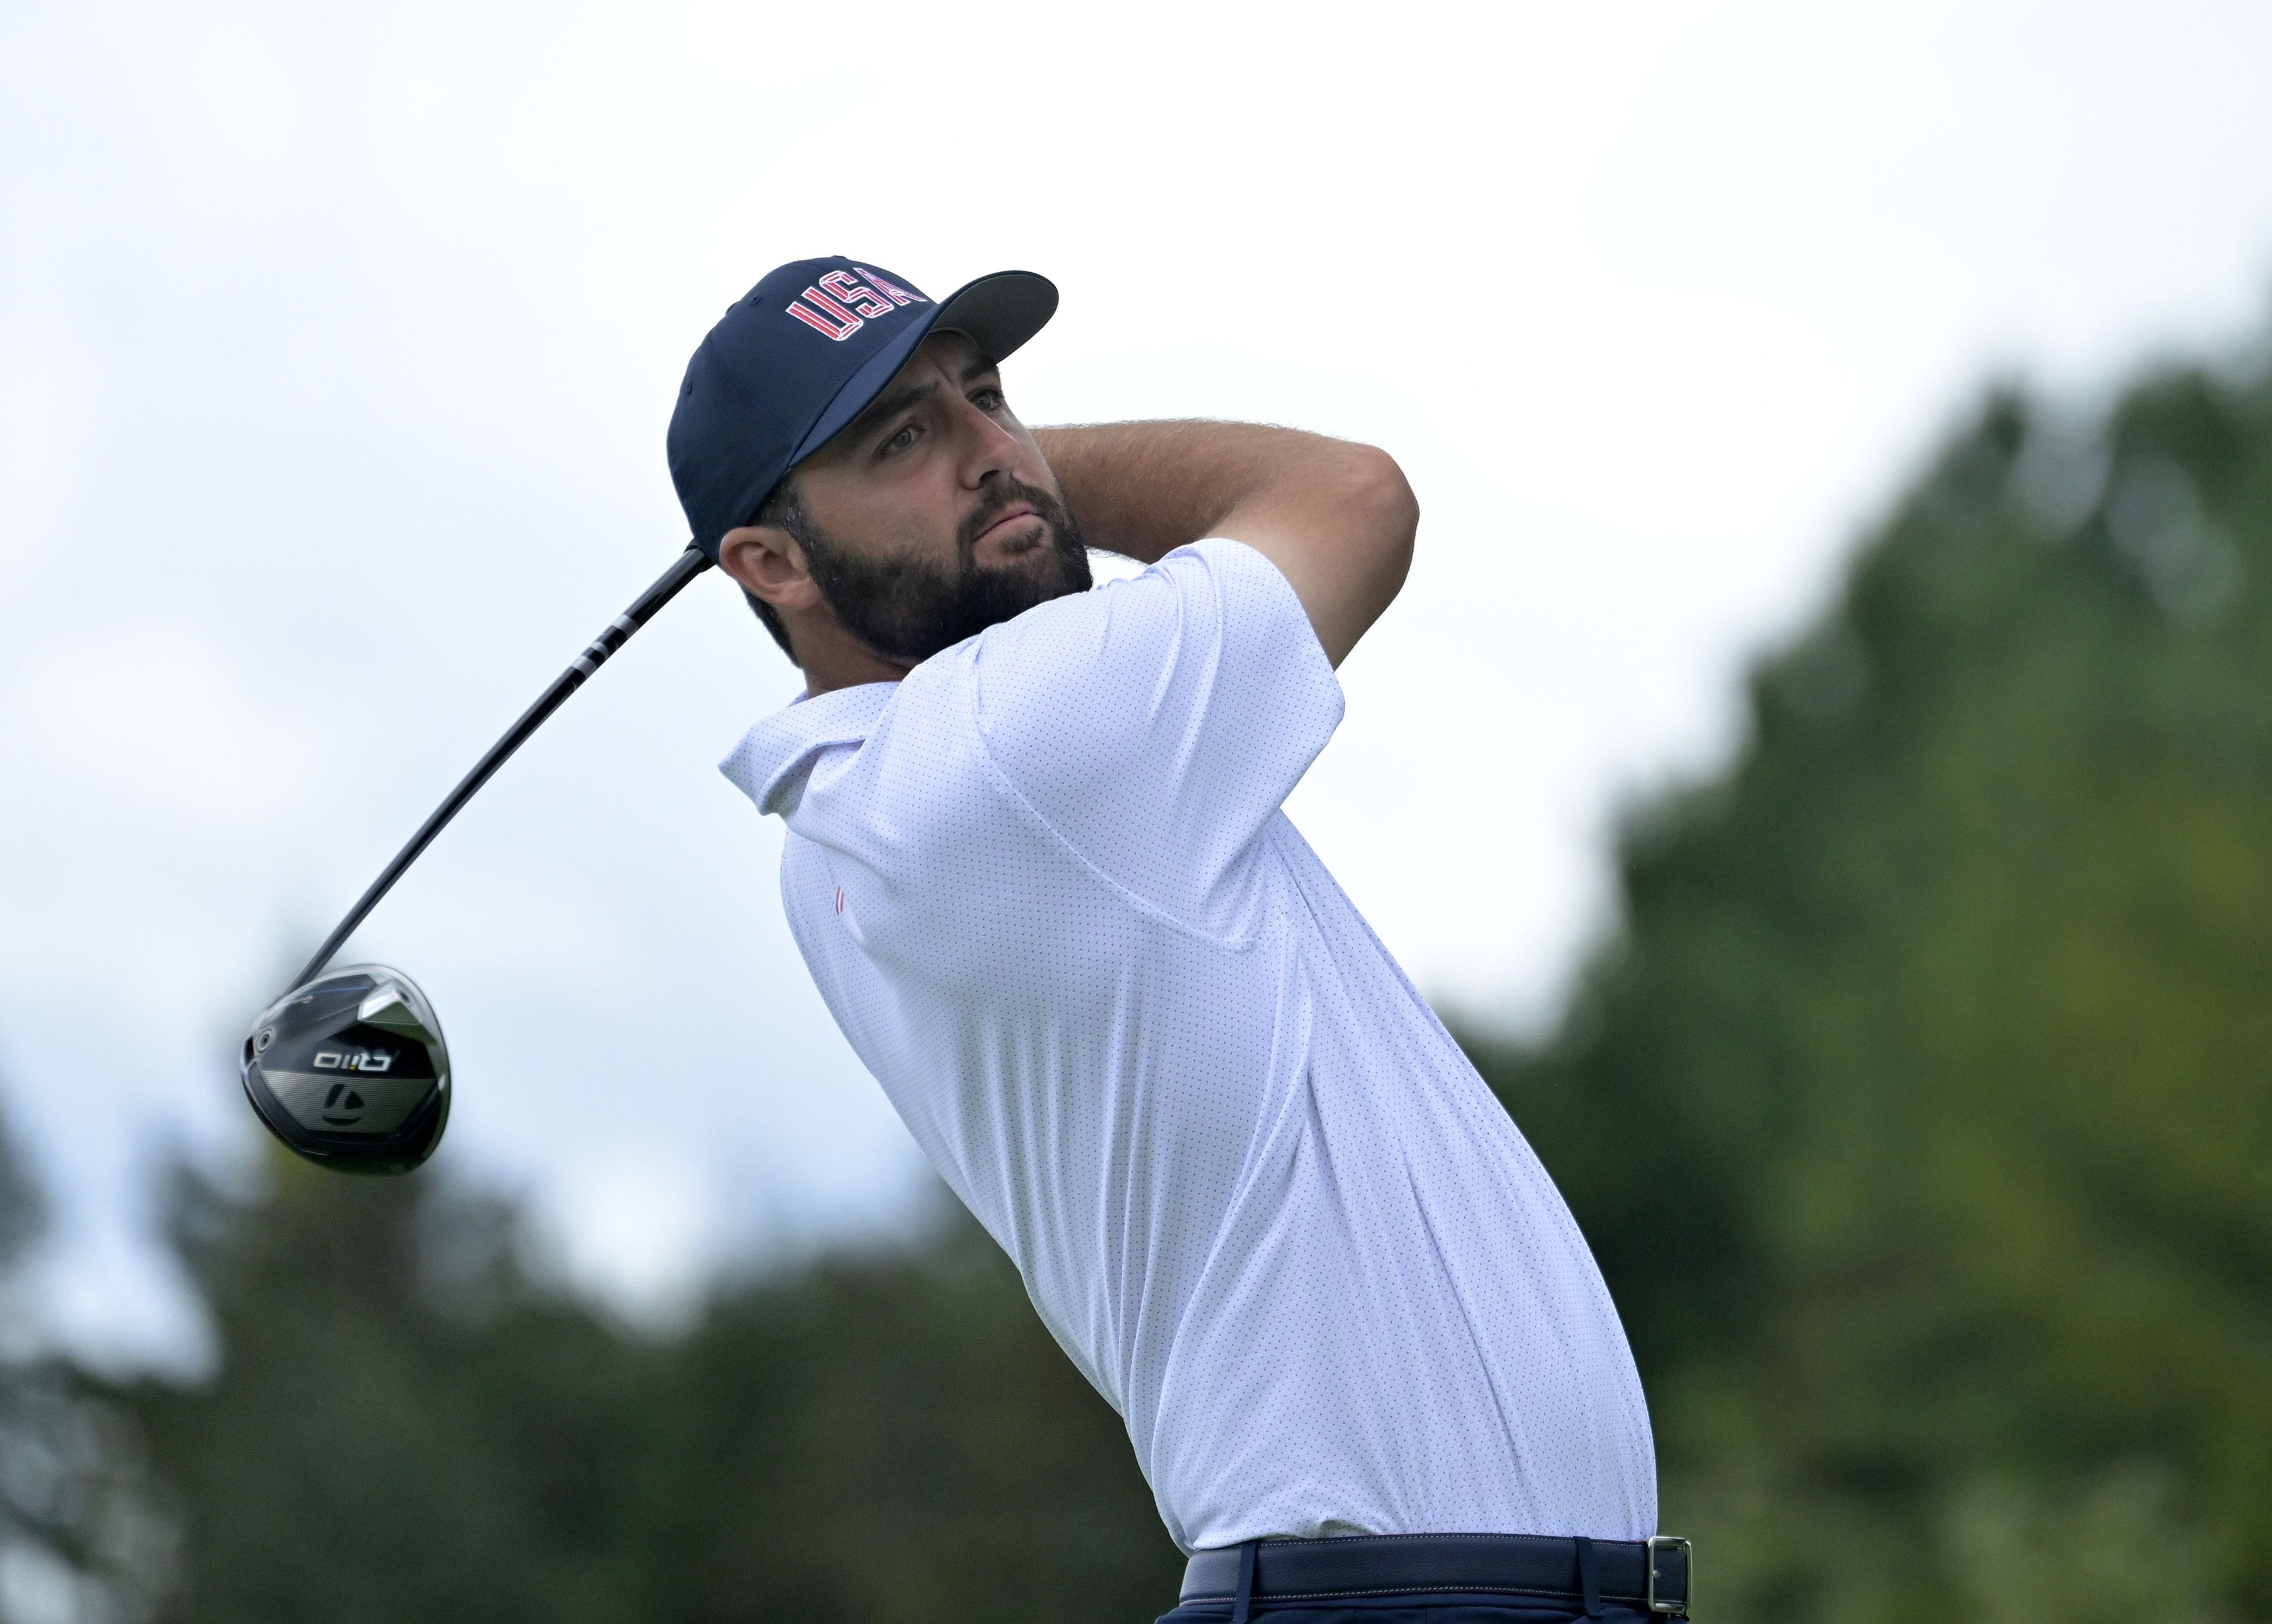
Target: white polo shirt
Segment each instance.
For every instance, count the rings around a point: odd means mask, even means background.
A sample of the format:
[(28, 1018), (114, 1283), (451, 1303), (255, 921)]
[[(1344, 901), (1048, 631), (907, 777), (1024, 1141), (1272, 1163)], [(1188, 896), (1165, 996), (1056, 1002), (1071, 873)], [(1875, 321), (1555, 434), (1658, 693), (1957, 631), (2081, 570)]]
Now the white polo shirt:
[(1635, 1539), (1655, 1532), (1655, 1467), (1644, 1399), (1618, 1320), (1586, 1245), (1544, 1170), (1478, 1075), (1280, 808), (1342, 718), (1342, 692), (1297, 597), (1273, 564), (1240, 543), (1215, 539), (1179, 550), (1140, 575), (1044, 604), (927, 660), (904, 679), (805, 699), (753, 727), (721, 767), (763, 810), (786, 818), (782, 897), (801, 951), (840, 1026), (946, 1181), (1015, 1262), (1043, 1321), (1123, 1418), (1170, 1533), (1185, 1551), (1267, 1536), (1503, 1530)]

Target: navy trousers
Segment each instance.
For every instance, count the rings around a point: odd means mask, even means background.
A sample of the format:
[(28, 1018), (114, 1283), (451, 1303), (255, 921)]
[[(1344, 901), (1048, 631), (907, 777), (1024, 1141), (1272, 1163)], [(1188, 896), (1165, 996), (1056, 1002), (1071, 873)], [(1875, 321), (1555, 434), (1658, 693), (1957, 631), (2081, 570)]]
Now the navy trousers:
[[(1275, 1601), (1259, 1599), (1250, 1605), (1253, 1624), (1660, 1624), (1650, 1613), (1627, 1606), (1606, 1603), (1590, 1620), (1575, 1598), (1566, 1602), (1512, 1599), (1502, 1596), (1466, 1597), (1415, 1593), (1321, 1602), (1299, 1598)], [(1158, 1624), (1229, 1624), (1233, 1604), (1221, 1600), (1181, 1605), (1158, 1620)]]

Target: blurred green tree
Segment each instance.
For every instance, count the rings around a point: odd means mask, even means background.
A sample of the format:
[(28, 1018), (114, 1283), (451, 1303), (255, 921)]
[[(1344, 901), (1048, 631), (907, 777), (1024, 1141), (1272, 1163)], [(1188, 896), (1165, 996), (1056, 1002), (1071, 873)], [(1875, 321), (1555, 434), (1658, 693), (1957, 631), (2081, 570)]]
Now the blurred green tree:
[(2272, 1557), (2272, 387), (2176, 368), (2142, 381), (2095, 428), (1999, 391), (1862, 550), (1835, 605), (1751, 683), (1748, 742), (1726, 773), (1640, 809), (1621, 839), (1622, 932), (1592, 965), (1557, 1035), (1535, 1048), (1476, 1040), (1469, 1047), (1571, 1199), (1627, 1320), (1657, 1423), (1667, 1526), (1696, 1534), (1710, 1614), (1741, 1620), (2208, 1620), (2272, 1608), (2254, 1580)]
[(910, 1248), (835, 1252), (805, 1266), (721, 1288), (691, 1330), (669, 1337), (639, 1335), (529, 1274), (509, 1208), (453, 1195), (437, 1180), (347, 1180), (279, 1158), (267, 1194), (235, 1201), (185, 1177), (176, 1236), (219, 1324), (224, 1361), (209, 1385), (144, 1384), (131, 1395), (159, 1470), (178, 1493), (185, 1575), (166, 1616), (185, 1621), (539, 1620), (564, 1621), (911, 1620), (998, 1616), (1005, 1587), (1050, 1616), (1152, 1616), (1171, 1599), (1179, 1570), (1117, 1421), (1040, 1328), (1006, 1260), (973, 1225), (950, 1220)]
[(0, 1620), (9, 1624), (74, 1624), (86, 1618), (134, 1624), (147, 1618), (175, 1573), (170, 1516), (131, 1421), (90, 1380), (25, 1340), (27, 1255), (42, 1231), (42, 1203), (4, 1121), (0, 1119), (0, 1327), (7, 1345), (0, 1345)]

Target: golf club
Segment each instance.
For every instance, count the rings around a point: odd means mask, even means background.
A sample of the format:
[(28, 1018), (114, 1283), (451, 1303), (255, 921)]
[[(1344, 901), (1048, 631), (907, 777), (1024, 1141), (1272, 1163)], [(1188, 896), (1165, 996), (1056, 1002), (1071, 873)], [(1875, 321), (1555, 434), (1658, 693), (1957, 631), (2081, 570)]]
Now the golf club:
[(489, 778), (598, 668), (712, 561), (691, 544), (672, 565), (587, 646), (450, 792), (356, 902), (284, 992), (258, 1015), (242, 1049), (241, 1076), (247, 1098), (269, 1131), (296, 1155), (334, 1171), (377, 1174), (407, 1173), (433, 1154), (448, 1120), (452, 1083), (446, 1048), (432, 1005), (408, 977), (387, 966), (366, 964), (324, 973), (333, 957), (410, 865)]

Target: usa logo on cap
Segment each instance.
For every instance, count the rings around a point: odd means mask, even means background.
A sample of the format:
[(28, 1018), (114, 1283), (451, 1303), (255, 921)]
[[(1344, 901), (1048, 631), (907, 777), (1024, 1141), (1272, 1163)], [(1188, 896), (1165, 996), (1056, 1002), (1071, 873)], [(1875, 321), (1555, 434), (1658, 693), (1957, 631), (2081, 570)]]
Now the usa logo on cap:
[(785, 307), (788, 314), (836, 342), (848, 339), (868, 321), (890, 314), (902, 306), (930, 302), (863, 266), (856, 268), (870, 285), (866, 286), (841, 269), (825, 274)]

